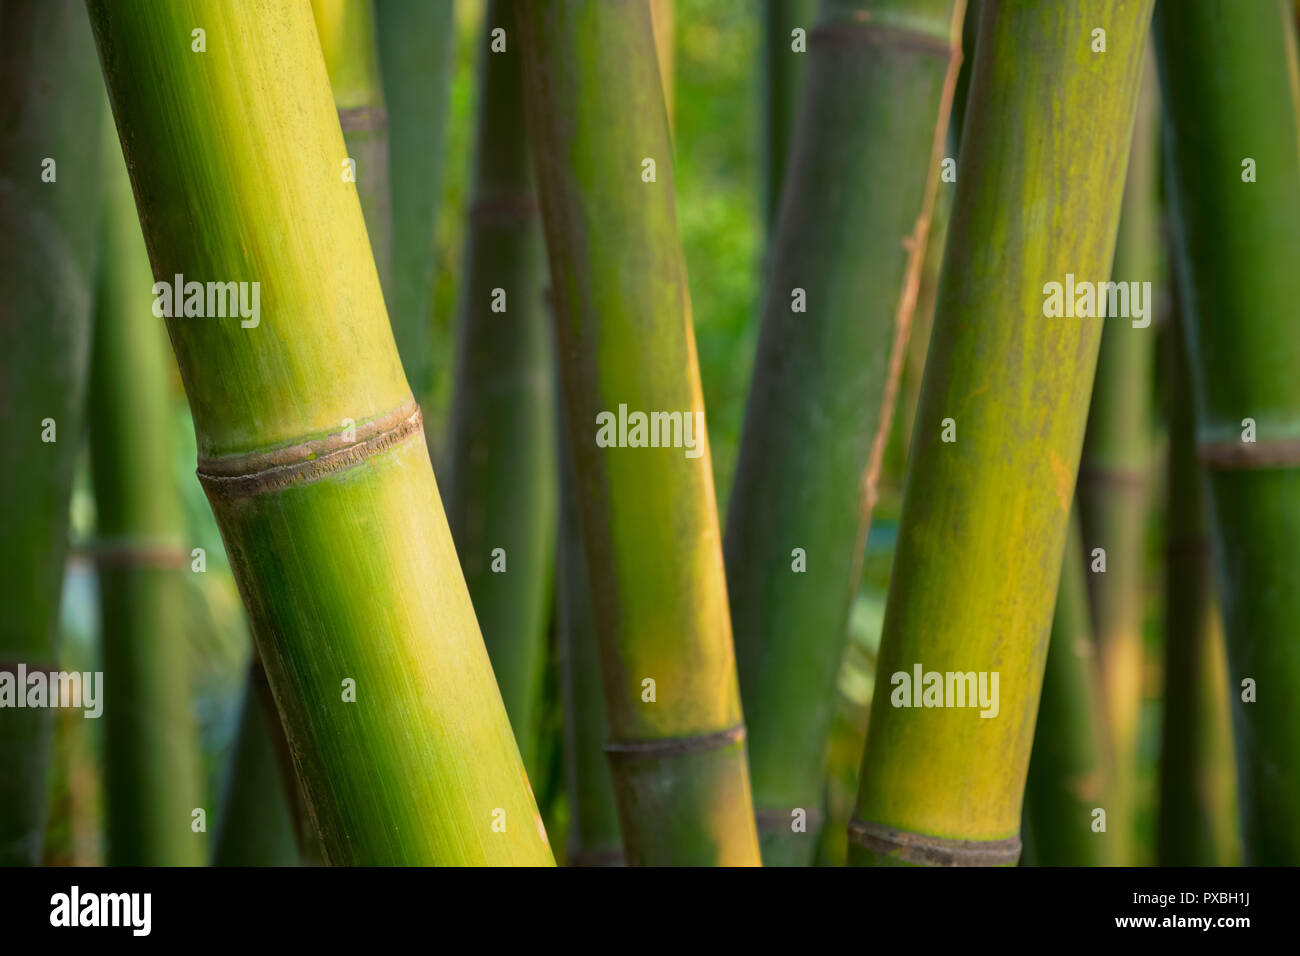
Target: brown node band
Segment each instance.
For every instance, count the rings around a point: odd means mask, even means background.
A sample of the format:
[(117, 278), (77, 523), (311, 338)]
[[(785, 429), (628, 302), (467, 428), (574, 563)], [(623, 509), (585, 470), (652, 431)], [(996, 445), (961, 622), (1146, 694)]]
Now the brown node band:
[(388, 117), (385, 109), (381, 107), (362, 106), (337, 110), (341, 129), (344, 132), (370, 131), (382, 129), (386, 129), (388, 125)]
[(725, 730), (685, 737), (666, 738), (636, 741), (610, 741), (603, 749), (610, 758), (665, 757), (719, 749), (744, 740), (746, 736), (746, 729), (743, 723)]
[(171, 569), (183, 567), (189, 563), (191, 555), (175, 544), (167, 541), (129, 540), (116, 540), (106, 539), (93, 544), (85, 554), (101, 568), (135, 567), (144, 568)]
[(814, 28), (808, 35), (810, 45), (822, 45), (850, 49), (862, 46), (885, 47), (900, 50), (905, 50), (948, 58), (961, 55), (960, 47), (953, 47), (948, 38), (909, 29), (871, 21), (864, 18), (840, 18), (823, 23)]
[(1206, 442), (1198, 444), (1198, 457), (1208, 467), (1223, 470), (1239, 470), (1300, 467), (1300, 439), (1284, 439), (1264, 442), (1244, 442), (1240, 441)]
[(1022, 846), (1019, 836), (997, 841), (973, 841), (949, 839), (911, 832), (864, 821), (854, 817), (849, 823), (849, 840), (873, 852), (884, 854), (903, 862), (919, 865), (947, 867), (968, 866), (1000, 866), (1014, 864), (1019, 860)]
[(1106, 486), (1130, 489), (1136, 491), (1144, 490), (1148, 482), (1147, 474), (1143, 469), (1081, 464), (1078, 473), (1078, 484), (1086, 486)]
[(409, 398), (401, 407), (374, 420), (355, 425), (355, 439), (347, 440), (341, 433), (301, 442), (269, 452), (259, 452), (199, 460), (197, 473), (209, 499), (243, 498), (278, 490), (293, 484), (305, 483), (357, 466), (415, 436), (422, 435), (422, 415), (413, 398)]

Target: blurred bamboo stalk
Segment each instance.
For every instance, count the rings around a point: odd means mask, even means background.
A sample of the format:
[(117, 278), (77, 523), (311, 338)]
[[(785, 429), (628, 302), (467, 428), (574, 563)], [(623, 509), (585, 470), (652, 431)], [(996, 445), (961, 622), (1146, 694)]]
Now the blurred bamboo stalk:
[[(481, 85), (473, 193), (469, 216), (449, 446), (449, 479), (446, 486), (448, 520), (493, 669), (527, 769), (536, 778), (540, 722), (556, 554), (557, 490), (553, 340), (545, 299), (546, 259), (532, 180), (525, 122), (518, 36), (510, 0), (490, 0), (481, 43)], [(493, 52), (495, 30), (504, 30), (504, 49)]]
[(0, 129), (0, 285), (8, 291), (0, 305), (0, 430), (8, 439), (7, 459), (0, 473), (6, 545), (0, 552), (0, 692), (15, 697), (0, 714), (0, 865), (34, 865), (41, 862), (54, 714), (48, 707), (15, 708), (16, 695), (28, 695), (29, 687), (17, 687), (19, 671), (52, 673), (57, 667), (58, 614), (68, 542), (68, 512), (73, 472), (81, 445), (91, 333), (91, 294), (98, 240), (101, 93), (93, 47), (81, 3), (70, 0), (4, 0), (0, 5), (0, 92), (7, 107)]
[(1282, 1), (1241, 4), (1189, 0), (1174, 7), (1162, 6), (1154, 25), (1166, 122), (1167, 186), (1194, 396), (1198, 453), (1207, 470), (1214, 558), (1225, 626), (1236, 739), (1245, 862), (1249, 865), (1300, 865), (1300, 730), (1294, 690), (1300, 686), (1300, 643), (1295, 637), (1300, 601), (1295, 579), (1300, 553), (1300, 328), (1291, 317), (1300, 298), (1300, 151), (1300, 82), (1297, 78), (1297, 45), (1289, 6)]
[(330, 864), (549, 864), (553, 863), (458, 566), (423, 439), (419, 413), (401, 369), (354, 185), (339, 172), (346, 153), (309, 9), (270, 1), (191, 0), (147, 7), (91, 0), (91, 17), (156, 276), (246, 283), (239, 302), (256, 294), (265, 309), (229, 318), (171, 317), (168, 326), (194, 416), (200, 475), (226, 545), (312, 816)]
[(768, 264), (761, 331), (728, 514), (725, 557), (742, 692), (750, 738), (750, 765), (765, 863), (807, 866), (816, 846), (835, 682), (843, 656), (849, 608), (856, 587), (914, 307), (960, 53), (963, 4), (957, 0), (826, 0), (813, 32), (799, 120)]
[[(852, 864), (1007, 865), (1019, 859), (1022, 798), (1101, 326), (1101, 319), (1048, 317), (1044, 284), (1074, 274), (1103, 282), (1109, 275), (1152, 0), (1097, 0), (1061, 6), (1022, 0), (986, 0), (982, 8), (959, 164), (957, 188), (908, 474), (849, 855)], [(958, 706), (955, 683), (944, 674), (984, 675), (989, 705)], [(940, 702), (948, 706), (922, 708), (922, 688), (905, 684), (918, 671), (940, 674)], [(1092, 30), (1106, 23), (1107, 53), (1091, 53)], [(1038, 211), (1046, 207), (1063, 226), (1050, 232)], [(1027, 148), (1024, 128), (1054, 148)]]
[[(524, 53), (526, 103), (550, 263), (561, 368), (610, 733), (609, 752), (626, 856), (631, 864), (755, 864), (759, 863), (709, 453), (684, 264), (673, 202), (672, 150), (647, 3), (594, 4), (555, 0), (517, 7)], [(682, 426), (669, 448), (629, 447), (622, 441), (596, 443), (600, 415), (616, 415), (621, 411), (676, 413)]]
[[(817, 8), (816, 0), (763, 0), (761, 97), (762, 109), (763, 210), (769, 234), (775, 234), (786, 170), (793, 144), (807, 56), (808, 38), (812, 32)], [(797, 29), (804, 31), (800, 50), (796, 50), (793, 32)]]
[(105, 771), (109, 865), (146, 866), (202, 865), (206, 858), (206, 834), (192, 830), (192, 810), (201, 806), (198, 740), (192, 709), (183, 575), (189, 573), (190, 555), (184, 544), (180, 491), (173, 478), (168, 379), (170, 358), (163, 325), (153, 313), (152, 274), (121, 149), (110, 122), (103, 138), (104, 197), (102, 240), (90, 376), (89, 434), (96, 509), (96, 547), (105, 691)]

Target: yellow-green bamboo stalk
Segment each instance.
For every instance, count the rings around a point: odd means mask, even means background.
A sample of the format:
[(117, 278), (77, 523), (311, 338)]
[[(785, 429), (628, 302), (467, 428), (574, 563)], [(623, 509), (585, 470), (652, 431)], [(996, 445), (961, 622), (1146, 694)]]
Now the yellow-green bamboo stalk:
[(81, 442), (90, 344), (92, 267), (98, 242), (99, 125), (103, 106), (91, 40), (81, 5), (73, 0), (5, 0), (0, 5), (0, 91), (5, 105), (0, 130), (0, 331), (0, 433), (6, 437), (5, 463), (0, 469), (4, 545), (0, 552), (0, 692), (8, 695), (0, 715), (0, 864), (39, 864), (46, 819), (46, 786), (51, 756), (53, 713), (48, 707), (16, 708), (17, 694), (28, 695), (29, 686), (17, 687), (19, 673), (52, 672), (57, 666), (56, 637), (68, 533), (68, 509), (74, 468)]
[(201, 478), (223, 535), (311, 813), (330, 864), (547, 864), (553, 862), (480, 636), (437, 493), (420, 425), (389, 326), (354, 184), (340, 176), (346, 153), (308, 5), (256, 0), (233, 5), (217, 0), (191, 0), (155, 5), (90, 0), (91, 18), (155, 273), (163, 281), (247, 283), (241, 303), (261, 302), (232, 317), (172, 317), (167, 322), (194, 417)]
[[(1049, 315), (1049, 282), (1065, 283), (1068, 273), (1099, 283), (1109, 278), (1151, 1), (1101, 0), (1060, 5), (1022, 0), (983, 2), (962, 140), (957, 187), (904, 500), (849, 855), (851, 864), (1013, 865), (1019, 856), (1021, 807), (1060, 567), (1101, 329), (1101, 319)], [(964, 707), (948, 674), (984, 675), (986, 705)], [(924, 707), (927, 686), (934, 701), (934, 679), (909, 687), (918, 669), (940, 675), (939, 707)], [(1095, 29), (1105, 30), (1106, 53), (1093, 53)]]
[[(607, 746), (629, 864), (753, 864), (759, 863), (713, 486), (684, 264), (673, 203), (671, 146), (647, 3), (590, 4), (573, 0), (550, 0), (519, 6), (527, 111), (550, 262), (559, 352), (611, 741)], [(662, 447), (636, 447), (611, 432), (610, 417), (629, 423), (631, 412), (676, 414), (679, 428)]]
[(151, 273), (122, 152), (111, 123), (104, 124), (105, 197), (94, 340), (91, 363), (90, 446), (96, 505), (96, 545), (105, 685), (105, 774), (108, 816), (108, 861), (110, 865), (201, 865), (206, 859), (206, 835), (192, 828), (192, 811), (200, 805), (197, 731), (192, 716), (183, 588), (190, 560), (181, 536), (183, 521), (179, 489), (173, 478), (168, 377), (171, 360), (162, 323), (152, 312)]

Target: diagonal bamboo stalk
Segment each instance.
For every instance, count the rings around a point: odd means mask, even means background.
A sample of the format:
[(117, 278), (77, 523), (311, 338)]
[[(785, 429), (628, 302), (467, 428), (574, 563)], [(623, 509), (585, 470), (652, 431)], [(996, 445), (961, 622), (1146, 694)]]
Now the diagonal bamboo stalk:
[[(527, 768), (535, 777), (554, 569), (557, 489), (552, 333), (544, 299), (546, 280), (545, 252), (531, 180), (530, 161), (523, 115), (520, 55), (511, 4), (495, 0), (488, 6), (481, 48), (481, 88), (473, 197), (470, 209), (449, 446), (448, 519), (496, 678)], [(506, 30), (506, 50), (492, 52), (492, 30)]]
[[(542, 2), (518, 7), (524, 57), (526, 105), (550, 261), (562, 380), (582, 511), (583, 532), (610, 733), (609, 753), (627, 859), (631, 864), (758, 864), (758, 858), (714, 494), (683, 258), (673, 206), (671, 146), (647, 3)], [(598, 446), (598, 414), (617, 414), (622, 411), (678, 413), (678, 421), (693, 427), (691, 451), (682, 427), (670, 447)]]
[[(424, 444), (419, 414), (400, 366), (354, 187), (338, 173), (345, 150), (308, 5), (191, 0), (150, 7), (91, 0), (91, 18), (155, 274), (201, 282), (259, 282), (261, 309), (256, 317), (175, 317), (167, 322), (195, 420), (200, 475), (227, 547), (311, 813), (329, 863), (547, 864), (553, 862), (459, 571)], [(205, 29), (206, 53), (176, 40)]]
[(102, 105), (91, 40), (80, 4), (67, 0), (5, 0), (0, 5), (0, 91), (6, 105), (0, 131), (0, 286), (7, 290), (0, 305), (0, 431), (7, 440), (6, 463), (0, 470), (0, 501), (4, 501), (4, 546), (0, 553), (0, 689), (10, 696), (0, 714), (0, 866), (41, 862), (53, 725), (51, 709), (15, 707), (19, 672), (51, 671), (57, 666), (56, 637), (68, 533), (68, 508), (83, 419), (91, 324), (91, 287), (98, 236), (98, 136)]
[(1300, 742), (1295, 690), (1300, 684), (1300, 643), (1295, 640), (1295, 623), (1300, 617), (1300, 589), (1294, 585), (1300, 534), (1300, 333), (1291, 317), (1300, 295), (1300, 233), (1294, 228), (1300, 212), (1300, 76), (1291, 12), (1283, 1), (1228, 5), (1191, 0), (1172, 11), (1162, 7), (1154, 26), (1166, 114), (1167, 188), (1194, 398), (1198, 454), (1206, 468), (1217, 589), (1222, 602), (1235, 735), (1245, 863), (1252, 865), (1300, 864), (1300, 832), (1294, 809), (1300, 802)]
[[(1151, 0), (1097, 0), (1065, 6), (1017, 0), (986, 0), (982, 9), (963, 134), (958, 180), (890, 587), (855, 819), (850, 826), (851, 864), (1012, 865), (1019, 856), (1021, 805), (1054, 602), (1101, 329), (1100, 319), (1047, 317), (1044, 286), (1071, 273), (1103, 282), (1109, 275)], [(983, 675), (989, 706), (912, 706), (903, 692), (918, 667), (924, 672)], [(1090, 53), (1090, 32), (1102, 24), (1109, 39), (1106, 54)]]
[(168, 375), (169, 355), (163, 327), (152, 313), (151, 271), (120, 146), (109, 122), (104, 139), (105, 196), (91, 376), (89, 433), (96, 506), (97, 559), (105, 683), (105, 722), (108, 861), (110, 865), (202, 865), (206, 855), (206, 837), (192, 830), (192, 810), (201, 806), (197, 732), (192, 718), (182, 575), (189, 571), (189, 556), (180, 539), (183, 520), (179, 490), (172, 477)]
[[(952, 92), (960, 60), (961, 3), (945, 0), (919, 5), (881, 0), (825, 3), (812, 35), (799, 124), (769, 261), (762, 324), (727, 523), (725, 556), (756, 804), (765, 862), (805, 866), (812, 857), (819, 828), (807, 822), (819, 814), (834, 686), (843, 654), (850, 603), (854, 593), (914, 306)], [(796, 571), (796, 548), (802, 551), (807, 570)], [(795, 295), (805, 296), (803, 308), (791, 304)]]

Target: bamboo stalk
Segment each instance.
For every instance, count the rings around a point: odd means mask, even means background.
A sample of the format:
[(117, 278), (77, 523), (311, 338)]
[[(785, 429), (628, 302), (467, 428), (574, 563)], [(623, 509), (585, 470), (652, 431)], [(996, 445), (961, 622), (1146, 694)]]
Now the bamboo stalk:
[(1165, 7), (1154, 23), (1168, 136), (1167, 192), (1178, 264), (1194, 395), (1198, 453), (1207, 468), (1214, 556), (1226, 633), (1242, 809), (1245, 862), (1252, 865), (1300, 864), (1300, 831), (1294, 810), (1300, 803), (1300, 744), (1294, 692), (1300, 685), (1300, 642), (1295, 641), (1295, 622), (1300, 619), (1300, 588), (1294, 587), (1300, 537), (1300, 331), (1289, 317), (1300, 298), (1300, 234), (1294, 226), (1300, 215), (1300, 86), (1295, 33), (1284, 2), (1225, 5), (1192, 0), (1178, 5), (1176, 17)]
[(793, 50), (793, 30), (803, 29), (805, 42), (812, 31), (817, 8), (814, 0), (764, 0), (761, 89), (762, 99), (763, 208), (769, 232), (775, 232), (783, 185), (792, 147), (805, 70), (807, 53)]
[(373, 0), (311, 0), (312, 11), (349, 159), (355, 161), (355, 181), (373, 255), (386, 301), (393, 298), (392, 212), (389, 182), (388, 120), (379, 68)]
[[(1019, 855), (1021, 805), (1064, 543), (1101, 329), (1100, 319), (1047, 317), (1045, 284), (1075, 274), (1098, 282), (1108, 279), (1151, 5), (1150, 0), (1103, 0), (1059, 6), (1019, 0), (986, 0), (982, 9), (935, 325), (924, 377), (884, 626), (855, 818), (850, 825), (851, 864), (1013, 865)], [(906, 684), (919, 667), (924, 672), (984, 675), (988, 706), (907, 707)], [(1090, 52), (1090, 32), (1104, 24), (1107, 53)]]
[[(1112, 836), (1119, 865), (1139, 863), (1136, 827), (1139, 720), (1143, 688), (1143, 646), (1145, 533), (1149, 494), (1155, 330), (1118, 317), (1105, 323), (1078, 480), (1078, 498), (1085, 553), (1091, 570), (1087, 579), (1100, 662), (1114, 767), (1108, 798), (1108, 832)], [(1145, 70), (1127, 173), (1112, 279), (1117, 282), (1145, 281), (1160, 289), (1160, 246), (1157, 170), (1158, 159), (1156, 122), (1159, 110), (1154, 61)], [(1096, 548), (1105, 551), (1105, 573), (1093, 568)]]
[(1101, 866), (1113, 864), (1119, 839), (1108, 816), (1105, 831), (1094, 830), (1096, 809), (1108, 810), (1111, 802), (1108, 771), (1109, 755), (1100, 673), (1092, 630), (1082, 536), (1076, 510), (1069, 522), (1025, 792), (1024, 819), (1032, 839), (1035, 866)]
[[(449, 448), (448, 520), (498, 684), (527, 768), (535, 775), (554, 570), (557, 493), (553, 348), (544, 294), (547, 279), (544, 248), (533, 189), (522, 103), (521, 65), (511, 4), (495, 0), (488, 5), (481, 49), (481, 88), (473, 199), (470, 207)], [(506, 30), (505, 51), (492, 52), (492, 31)]]
[(434, 374), (432, 295), (435, 265), (435, 225), (441, 197), (450, 81), (455, 59), (454, 3), (450, 0), (378, 0), (374, 13), (383, 96), (387, 118), (393, 283), (388, 297), (389, 313), (403, 367), (417, 400), (425, 402), (432, 393)]
[[(610, 734), (609, 753), (628, 863), (755, 864), (759, 863), (713, 486), (684, 265), (673, 205), (671, 147), (647, 4), (546, 2), (518, 7), (524, 61), (526, 104), (550, 263), (562, 374)], [(683, 427), (665, 448), (597, 445), (600, 414), (618, 415), (676, 412)]]
[(90, 446), (96, 505), (96, 547), (105, 687), (105, 774), (109, 865), (201, 865), (206, 858), (205, 835), (192, 831), (192, 811), (201, 805), (197, 734), (191, 710), (182, 574), (189, 573), (189, 555), (181, 536), (183, 520), (179, 490), (173, 480), (167, 384), (169, 356), (163, 327), (152, 311), (150, 268), (120, 146), (109, 124), (104, 137), (105, 202), (90, 385)]
[[(338, 864), (553, 863), (456, 561), (413, 401), (397, 355), (354, 186), (339, 177), (345, 149), (309, 9), (261, 0), (232, 5), (213, 0), (193, 0), (146, 7), (91, 0), (92, 21), (156, 277), (257, 283), (264, 314), (252, 318), (178, 317), (167, 321), (195, 421), (200, 474), (225, 542), (327, 862)], [(185, 38), (204, 28), (207, 52), (195, 53)]]
[(1214, 597), (1202, 467), (1196, 456), (1193, 401), (1179, 311), (1175, 301), (1166, 350), (1166, 384), (1168, 399), (1169, 447), (1167, 474), (1164, 713), (1161, 743), (1157, 852), (1162, 866), (1235, 866), (1239, 857), (1227, 669), (1222, 629)]
[[(806, 866), (815, 850), (819, 812), (835, 681), (843, 655), (849, 609), (856, 586), (914, 306), (953, 87), (960, 62), (961, 2), (934, 0), (922, 6), (885, 0), (825, 3), (813, 34), (799, 125), (768, 267), (762, 326), (728, 514), (725, 555), (742, 693), (750, 736), (750, 764), (765, 862)], [(806, 310), (791, 303), (797, 295), (806, 295)]]
[(675, 65), (675, 0), (650, 0), (651, 15), (660, 76), (670, 128), (673, 126), (675, 111), (674, 79)]
[(46, 816), (46, 788), (51, 758), (53, 714), (49, 708), (15, 708), (16, 698), (30, 689), (16, 686), (19, 672), (53, 671), (57, 666), (58, 613), (67, 547), (69, 497), (82, 432), (91, 328), (91, 286), (98, 236), (97, 221), (99, 152), (96, 148), (102, 105), (89, 32), (79, 4), (69, 0), (5, 0), (0, 6), (0, 88), (6, 104), (4, 124), (0, 124), (0, 286), (7, 290), (0, 303), (0, 430), (9, 442), (5, 467), (0, 468), (0, 501), (4, 501), (5, 546), (0, 551), (0, 688), (13, 696), (0, 714), (0, 865), (37, 864), (41, 859)]

